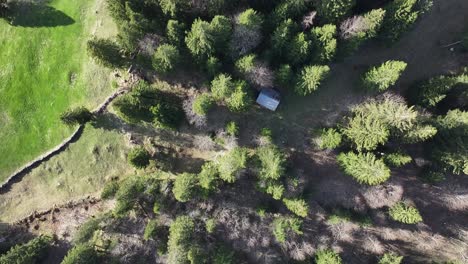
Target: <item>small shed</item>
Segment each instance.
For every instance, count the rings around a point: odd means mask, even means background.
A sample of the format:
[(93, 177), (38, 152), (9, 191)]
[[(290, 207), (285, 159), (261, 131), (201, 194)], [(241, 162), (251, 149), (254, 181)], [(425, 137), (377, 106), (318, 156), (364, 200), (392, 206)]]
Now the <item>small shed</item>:
[(263, 88), (260, 92), (260, 93), (256, 101), (258, 104), (272, 111), (276, 110), (280, 102), (280, 93), (275, 90), (271, 88)]

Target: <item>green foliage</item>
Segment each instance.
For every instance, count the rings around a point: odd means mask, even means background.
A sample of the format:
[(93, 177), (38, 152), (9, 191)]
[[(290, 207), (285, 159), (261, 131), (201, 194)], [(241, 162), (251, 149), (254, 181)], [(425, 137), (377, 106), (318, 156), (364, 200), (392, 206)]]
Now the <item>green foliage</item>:
[(231, 94), (229, 98), (226, 99), (226, 103), (229, 110), (233, 112), (241, 112), (245, 111), (251, 106), (253, 102), (247, 83), (244, 81), (237, 81), (234, 85), (234, 89)]
[(322, 82), (329, 76), (330, 72), (330, 68), (327, 66), (314, 65), (312, 66), (307, 66), (303, 68), (297, 80), (295, 88), (295, 92), (299, 95), (305, 96), (313, 92), (318, 89)]
[(288, 62), (292, 65), (299, 65), (308, 61), (309, 59), (312, 47), (312, 43), (308, 35), (307, 36), (304, 32), (300, 32), (293, 38), (291, 43), (289, 44), (290, 46), (287, 50), (287, 58)]
[(251, 8), (248, 9), (239, 14), (238, 19), (238, 23), (242, 25), (246, 26), (249, 28), (256, 29), (260, 29), (263, 23), (263, 17), (258, 12)]
[(332, 128), (325, 129), (325, 128), (321, 130), (320, 131), (319, 136), (317, 144), (320, 149), (334, 149), (341, 145), (342, 139), (342, 135), (336, 129)]
[(222, 64), (219, 59), (213, 56), (210, 56), (207, 60), (206, 62), (205, 69), (208, 74), (208, 77), (212, 78), (213, 77), (220, 73), (222, 66)]
[(229, 248), (225, 247), (227, 246), (222, 245), (217, 247), (211, 260), (213, 264), (232, 264), (237, 263), (235, 256), (235, 252)]
[(399, 202), (392, 206), (389, 210), (389, 214), (392, 219), (399, 222), (407, 224), (415, 224), (423, 221), (423, 220), (417, 208), (407, 205), (403, 202)]
[(87, 41), (87, 51), (89, 55), (93, 58), (100, 64), (106, 67), (113, 68), (120, 68), (126, 65), (126, 64), (120, 52), (119, 46), (111, 40), (107, 39), (99, 39), (95, 38)]
[(431, 125), (427, 125), (417, 124), (409, 130), (404, 133), (403, 137), (403, 141), (406, 143), (415, 143), (427, 141), (429, 139), (434, 137), (437, 133), (437, 128)]
[(332, 24), (328, 24), (321, 27), (315, 27), (311, 30), (311, 34), (312, 42), (315, 43), (314, 52), (314, 57), (315, 57), (314, 61), (318, 63), (326, 63), (330, 62), (334, 58), (337, 48), (337, 41), (335, 37), (337, 32), (336, 26)]
[(212, 31), (209, 23), (200, 19), (196, 19), (193, 23), (190, 30), (187, 35), (185, 39), (186, 44), (188, 48), (195, 57), (203, 57), (208, 56), (214, 53), (215, 47), (215, 37)]
[(126, 0), (106, 0), (107, 7), (111, 16), (117, 23), (125, 21), (129, 19), (126, 12)]
[(215, 102), (214, 101), (212, 97), (209, 93), (203, 93), (196, 97), (196, 98), (193, 103), (192, 108), (194, 112), (198, 115), (203, 116), (207, 115), (208, 111), (211, 109)]
[(399, 264), (402, 262), (403, 258), (403, 256), (400, 256), (394, 253), (385, 253), (380, 259), (378, 264)]
[(104, 199), (109, 199), (115, 196), (119, 188), (119, 183), (116, 181), (108, 181), (105, 185), (101, 193), (101, 198)]
[(343, 130), (343, 134), (353, 142), (355, 147), (358, 151), (367, 150), (372, 150), (376, 149), (378, 145), (386, 143), (388, 139), (390, 133), (387, 125), (377, 118), (375, 118), (372, 116), (360, 113), (356, 113), (354, 117), (349, 119), (347, 125)]
[(242, 74), (245, 74), (251, 71), (255, 66), (256, 55), (254, 54), (248, 54), (239, 59), (235, 64), (237, 71), (238, 71)]
[(363, 77), (363, 86), (370, 91), (384, 91), (395, 84), (398, 80), (408, 65), (402, 61), (387, 61), (379, 66), (371, 68)]
[(190, 264), (201, 264), (206, 263), (207, 255), (203, 248), (200, 245), (196, 244), (195, 244), (190, 247), (190, 248), (187, 256)]
[(325, 1), (319, 1), (316, 7), (318, 15), (325, 21), (329, 23), (336, 23), (340, 21), (345, 17), (350, 14), (351, 11), (355, 4), (355, 0), (327, 0)]
[(160, 6), (163, 13), (172, 17), (176, 17), (177, 13), (178, 13), (183, 10), (189, 8), (189, 5), (187, 1), (183, 0), (158, 0)]
[(332, 213), (328, 216), (327, 223), (333, 225), (339, 224), (345, 222), (353, 222), (359, 224), (361, 227), (370, 226), (372, 225), (372, 221), (370, 217), (367, 215), (362, 215), (355, 212), (351, 210), (349, 210), (338, 208), (339, 209), (334, 209)]
[(214, 232), (217, 224), (216, 221), (216, 219), (212, 218), (205, 220), (205, 227), (206, 231), (210, 234)]
[(423, 82), (416, 87), (417, 93), (415, 100), (416, 100), (416, 103), (424, 107), (431, 108), (435, 108), (439, 102), (446, 98), (448, 92), (456, 85), (461, 83), (468, 84), (468, 74), (462, 74), (458, 76), (443, 76), (445, 75), (435, 77)]
[(129, 153), (127, 158), (129, 163), (133, 166), (138, 169), (146, 168), (149, 164), (150, 156), (148, 152), (145, 148), (141, 147), (134, 147)]
[(211, 90), (213, 97), (217, 100), (224, 99), (230, 96), (232, 93), (234, 89), (234, 81), (233, 81), (231, 76), (227, 74), (219, 74), (211, 83)]
[(193, 174), (188, 173), (184, 173), (177, 176), (174, 182), (174, 185), (172, 191), (176, 200), (180, 201), (181, 202), (186, 202), (190, 200), (196, 193), (197, 176)]
[(79, 244), (75, 246), (70, 250), (68, 252), (64, 259), (62, 260), (61, 264), (97, 264), (101, 263), (97, 254), (92, 245), (88, 243), (83, 243), (85, 244)]
[(175, 46), (168, 44), (164, 44), (160, 46), (159, 46), (154, 54), (152, 58), (152, 63), (155, 70), (159, 73), (164, 74), (174, 70), (180, 60), (180, 54), (178, 50)]
[(206, 162), (202, 167), (201, 171), (198, 175), (198, 180), (199, 184), (203, 189), (208, 190), (215, 190), (216, 186), (216, 180), (218, 179), (219, 175), (218, 169), (216, 165), (212, 162)]
[(188, 254), (192, 241), (193, 234), (195, 230), (195, 223), (190, 217), (186, 216), (178, 216), (171, 225), (169, 230), (168, 251), (168, 263), (177, 264), (186, 264), (188, 261)]
[(285, 171), (285, 163), (286, 161), (284, 155), (276, 146), (272, 145), (267, 145), (257, 149), (256, 154), (260, 162), (260, 168), (259, 175), (261, 179), (266, 180), (277, 180), (284, 175)]
[(243, 148), (236, 147), (223, 156), (219, 158), (216, 162), (219, 172), (219, 177), (223, 180), (229, 183), (235, 182), (239, 175), (242, 170), (246, 168), (247, 164), (247, 150)]
[(46, 256), (48, 248), (53, 241), (51, 237), (42, 235), (35, 238), (24, 244), (14, 246), (5, 254), (0, 256), (0, 264), (30, 264), (39, 263)]
[(144, 33), (142, 28), (140, 26), (142, 25), (137, 24), (134, 20), (131, 22), (124, 22), (121, 24), (119, 24), (119, 32), (117, 36), (117, 40), (118, 44), (128, 52), (134, 52), (138, 47), (138, 43), (139, 39), (143, 36)]
[(116, 205), (114, 210), (115, 216), (122, 216), (126, 215), (128, 211), (132, 210), (138, 201), (145, 189), (144, 182), (139, 178), (130, 178), (120, 183), (120, 187), (115, 196), (116, 200)]
[(186, 25), (183, 23), (176, 20), (170, 19), (172, 20), (168, 20), (166, 28), (166, 34), (168, 42), (172, 45), (181, 48), (184, 41)]
[(69, 126), (78, 125), (83, 125), (90, 121), (94, 119), (94, 114), (90, 112), (87, 108), (83, 107), (76, 107), (78, 108), (70, 109), (61, 114), (60, 118), (63, 123)]
[(411, 162), (412, 160), (411, 156), (408, 156), (410, 155), (399, 152), (395, 153), (391, 153), (384, 156), (384, 160), (387, 165), (394, 167), (401, 167)]
[(284, 20), (294, 18), (298, 18), (306, 13), (309, 6), (310, 1), (304, 0), (287, 0), (283, 1), (278, 5), (276, 7), (271, 14), (268, 20), (271, 24), (271, 26), (275, 26), (279, 24)]
[(273, 199), (277, 200), (281, 200), (282, 197), (285, 190), (284, 186), (281, 183), (273, 181), (267, 181), (265, 191), (266, 193), (271, 195)]
[(271, 36), (272, 60), (273, 61), (284, 58), (287, 54), (290, 43), (294, 36), (298, 30), (298, 26), (291, 19), (287, 19), (280, 24), (274, 31)]
[(293, 81), (294, 75), (293, 76), (293, 71), (290, 65), (286, 64), (282, 64), (278, 69), (275, 76), (275, 82), (278, 86), (283, 87), (289, 87), (290, 85)]
[(357, 181), (362, 184), (373, 185), (377, 185), (382, 183), (386, 181), (390, 176), (390, 171), (389, 169), (382, 160), (377, 159), (375, 155), (371, 153), (362, 153), (356, 154), (352, 152), (347, 153), (342, 153), (337, 156), (337, 160), (344, 173), (352, 177)]
[(238, 136), (239, 132), (239, 127), (236, 122), (232, 121), (231, 121), (226, 124), (226, 133), (232, 136)]
[(158, 223), (156, 220), (152, 219), (146, 224), (143, 236), (144, 240), (148, 240), (151, 239), (156, 238), (157, 233), (158, 229)]
[(324, 250), (320, 250), (316, 252), (315, 259), (315, 263), (318, 264), (341, 264), (342, 262), (342, 260), (338, 253), (337, 253), (330, 249), (326, 249)]
[(301, 231), (303, 221), (302, 220), (298, 218), (288, 217), (279, 217), (275, 218), (272, 224), (273, 224), (273, 233), (275, 237), (278, 242), (283, 243), (287, 240), (288, 233), (292, 232), (298, 235), (299, 235), (303, 234), (302, 229)]
[(214, 39), (215, 46), (219, 51), (223, 51), (223, 49), (227, 48), (228, 44), (229, 41), (232, 34), (232, 26), (231, 22), (227, 17), (219, 15), (216, 15), (212, 20), (210, 24), (210, 29), (213, 35)]
[(385, 7), (386, 13), (383, 24), (383, 28), (382, 28), (384, 40), (391, 42), (397, 41), (404, 32), (406, 32), (417, 19), (420, 13), (417, 9), (418, 0), (396, 0), (391, 2)]
[(305, 200), (301, 199), (291, 199), (283, 198), (283, 202), (288, 209), (292, 212), (298, 216), (302, 217), (306, 217), (308, 214), (308, 210), (309, 208)]
[(93, 237), (95, 232), (100, 229), (100, 223), (102, 222), (102, 218), (98, 217), (99, 218), (91, 218), (81, 225), (77, 231), (76, 232), (73, 238), (73, 244), (76, 244), (74, 245), (85, 243), (90, 241)]

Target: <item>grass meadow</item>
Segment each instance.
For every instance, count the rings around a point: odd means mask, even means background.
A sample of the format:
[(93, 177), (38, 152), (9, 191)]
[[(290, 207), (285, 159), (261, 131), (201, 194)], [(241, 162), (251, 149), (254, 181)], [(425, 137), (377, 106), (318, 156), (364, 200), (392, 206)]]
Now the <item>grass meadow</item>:
[(113, 36), (116, 32), (115, 25), (105, 13), (104, 0), (83, 0), (79, 1), (53, 0), (42, 4), (35, 4), (35, 1), (25, 3), (17, 9), (17, 15), (10, 24), (0, 19), (0, 160), (0, 182), (19, 167), (43, 152), (59, 143), (71, 133), (72, 129), (60, 124), (59, 115), (70, 106), (84, 105), (93, 108), (112, 90), (110, 83), (111, 72), (93, 63), (86, 53), (86, 41), (94, 35), (105, 37)]

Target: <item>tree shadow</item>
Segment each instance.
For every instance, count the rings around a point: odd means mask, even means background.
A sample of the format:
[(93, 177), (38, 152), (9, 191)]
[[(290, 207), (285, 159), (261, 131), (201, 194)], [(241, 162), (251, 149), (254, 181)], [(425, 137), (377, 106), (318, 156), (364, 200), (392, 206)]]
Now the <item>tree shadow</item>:
[(65, 26), (70, 25), (75, 23), (75, 20), (63, 12), (45, 4), (32, 3), (28, 2), (17, 2), (11, 9), (9, 13), (7, 18), (12, 26), (27, 27), (50, 27)]

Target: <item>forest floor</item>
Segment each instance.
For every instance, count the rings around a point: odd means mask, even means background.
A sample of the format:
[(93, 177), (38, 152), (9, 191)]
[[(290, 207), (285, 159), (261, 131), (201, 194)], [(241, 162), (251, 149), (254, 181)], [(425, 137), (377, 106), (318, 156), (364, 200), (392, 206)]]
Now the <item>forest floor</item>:
[[(409, 66), (394, 90), (397, 94), (407, 92), (412, 82), (437, 75), (452, 73), (468, 65), (468, 56), (441, 46), (458, 41), (462, 33), (468, 29), (468, 0), (435, 0), (433, 8), (419, 20), (409, 33), (405, 34), (399, 42), (389, 48), (379, 43), (369, 43), (354, 55), (332, 65), (332, 77), (316, 93), (305, 97), (298, 97), (287, 93), (278, 112), (273, 113), (256, 107), (246, 115), (230, 115), (222, 106), (211, 112), (208, 119), (209, 130), (196, 130), (185, 125), (180, 132), (164, 132), (138, 126), (129, 126), (121, 122), (111, 113), (105, 115), (100, 127), (88, 127), (81, 140), (71, 145), (70, 149), (45, 163), (28, 174), (7, 193), (0, 195), (0, 205), (1, 219), (11, 222), (34, 210), (41, 210), (70, 199), (97, 192), (108, 178), (133, 173), (125, 161), (125, 153), (130, 145), (123, 134), (130, 134), (143, 144), (172, 149), (179, 153), (173, 160), (177, 164), (170, 169), (175, 173), (186, 171), (197, 171), (204, 160), (213, 158), (217, 151), (212, 148), (201, 148), (201, 142), (210, 133), (223, 128), (227, 121), (236, 120), (240, 126), (239, 144), (243, 146), (253, 146), (261, 128), (273, 129), (274, 141), (289, 155), (289, 163), (295, 167), (289, 171), (299, 177), (304, 184), (313, 216), (305, 221), (303, 238), (280, 245), (271, 237), (271, 230), (264, 230), (272, 216), (261, 219), (254, 212), (268, 200), (254, 190), (252, 182), (243, 182), (222, 190), (220, 194), (204, 202), (194, 201), (193, 208), (210, 208), (210, 214), (219, 216), (221, 227), (215, 234), (247, 255), (253, 261), (270, 264), (273, 259), (282, 259), (276, 253), (285, 252), (298, 257), (312, 255), (316, 247), (331, 246), (341, 254), (347, 263), (374, 263), (376, 255), (392, 250), (406, 256), (409, 262), (443, 261), (454, 258), (468, 263), (468, 178), (449, 175), (441, 184), (432, 185), (422, 182), (417, 176), (419, 168), (414, 164), (393, 171), (391, 179), (380, 187), (363, 187), (341, 173), (335, 161), (335, 152), (317, 151), (310, 143), (312, 129), (332, 125), (355, 104), (370, 96), (357, 89), (357, 83), (362, 73), (370, 66), (389, 60), (405, 60)], [(401, 199), (411, 201), (421, 212), (424, 222), (412, 227), (387, 220), (386, 208)], [(328, 219), (336, 208), (349, 209), (370, 216), (370, 224), (363, 225), (354, 219), (331, 223)], [(273, 253), (272, 248), (282, 249)]]

